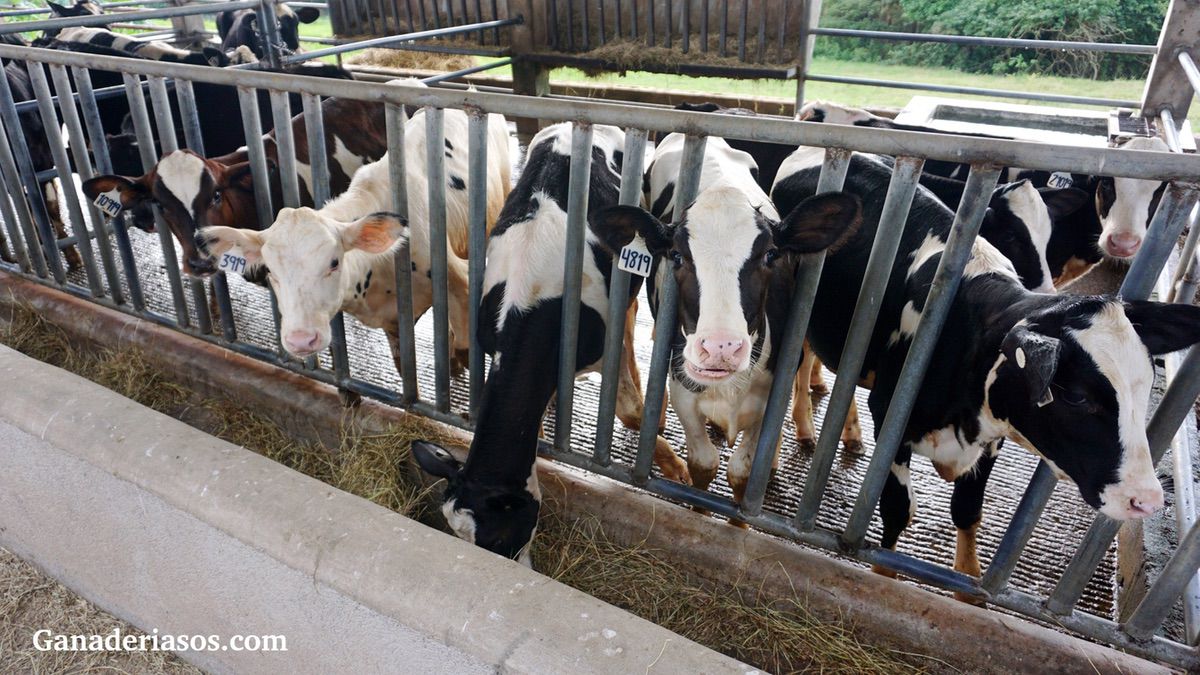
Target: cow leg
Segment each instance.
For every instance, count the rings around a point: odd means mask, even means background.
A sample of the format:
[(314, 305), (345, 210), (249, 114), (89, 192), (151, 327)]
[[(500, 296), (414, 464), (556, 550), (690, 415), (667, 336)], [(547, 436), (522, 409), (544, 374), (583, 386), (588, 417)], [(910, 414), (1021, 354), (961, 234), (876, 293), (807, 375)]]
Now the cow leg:
[[(61, 202), (56, 182), (52, 180), (42, 184), (48, 216), (57, 239), (63, 239), (68, 237), (61, 213)], [(72, 272), (82, 268), (82, 262), (77, 247), (73, 245), (63, 250), (63, 255), (67, 263), (67, 271)]]
[(697, 396), (678, 384), (672, 378), (670, 385), (672, 404), (684, 430), (687, 448), (687, 467), (694, 486), (705, 491), (719, 470), (720, 452), (708, 436), (705, 416), (699, 411)]
[[(979, 458), (973, 468), (965, 474), (955, 479), (951, 503), (951, 513), (957, 534), (955, 563), (954, 570), (976, 577), (982, 575), (977, 553), (976, 538), (981, 519), (985, 488), (1003, 440), (991, 444)], [(982, 601), (970, 595), (956, 592), (955, 597), (960, 600), (971, 604), (984, 605)]]
[[(822, 374), (822, 363), (818, 357), (813, 356), (813, 364), (809, 374), (809, 388), (812, 394), (823, 395), (827, 393), (828, 389)], [(812, 351), (806, 341), (804, 347), (806, 352)]]
[(802, 450), (811, 451), (816, 447), (816, 434), (813, 419), (813, 412), (812, 399), (809, 391), (811, 379), (811, 374), (817, 362), (817, 358), (811, 349), (806, 348), (798, 371), (793, 381), (793, 420), (796, 431), (796, 438), (798, 445)]
[(398, 334), (398, 329), (385, 329), (385, 334), (387, 337), (394, 364), (397, 374), (403, 377), (403, 371)]
[[(741, 441), (731, 456), (727, 468), (727, 477), (732, 490), (734, 500), (738, 505), (742, 503), (750, 475), (759, 438), (761, 424), (756, 423), (746, 430)], [(772, 472), (778, 468), (779, 451), (782, 439), (782, 434), (771, 451), (775, 454), (772, 458)], [(738, 527), (747, 528), (747, 523), (737, 519), (731, 519), (730, 524)]]
[(856, 400), (852, 397), (846, 419), (841, 435), (841, 442), (845, 451), (854, 454), (861, 454), (863, 450), (862, 435), (857, 404)]
[[(915, 496), (911, 485), (910, 466), (911, 451), (905, 444), (899, 450), (884, 485), (879, 505), (879, 511), (883, 526), (883, 532), (879, 546), (887, 549), (894, 550), (899, 537), (909, 524), (916, 509)], [(876, 565), (872, 570), (884, 576), (896, 578), (896, 571)]]
[[(460, 271), (457, 266), (451, 265), (448, 283), (448, 320), (451, 336), (451, 377), (457, 377), (469, 368), (469, 348), (470, 344), (469, 317), (469, 280), (456, 272)], [(465, 270), (465, 261), (462, 266)]]

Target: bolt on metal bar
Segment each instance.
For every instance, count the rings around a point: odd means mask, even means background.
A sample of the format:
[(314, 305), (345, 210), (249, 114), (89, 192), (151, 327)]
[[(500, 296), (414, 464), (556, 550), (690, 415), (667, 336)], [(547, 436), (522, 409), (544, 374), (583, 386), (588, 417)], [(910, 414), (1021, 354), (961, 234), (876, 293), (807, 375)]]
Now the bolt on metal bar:
[(445, 193), (446, 182), (444, 166), (444, 110), (440, 108), (424, 107), (427, 190), (430, 242), (430, 255), (434, 329), (434, 362), (435, 406), (444, 413), (449, 411), (450, 376), (449, 372), (450, 356), (448, 317), (448, 254), (446, 202)]
[(807, 72), (804, 79), (812, 81), (912, 90), (975, 95), (981, 96), (1054, 102), (1110, 107), (1128, 107), (1137, 108), (1141, 102), (1134, 100), (1102, 98), (975, 87), (918, 83), (880, 79), (812, 74)]
[[(55, 243), (56, 237), (49, 219), (49, 215), (30, 155), (24, 133), (7, 78), (0, 78), (0, 119), (8, 135), (8, 154), (13, 156), (17, 176), (26, 194), (37, 233), (27, 232), (27, 243), (31, 252), (39, 248), (35, 245), (40, 241), (41, 254), (33, 256), (40, 277), (44, 277), (48, 271), (60, 286), (67, 280), (62, 265), (62, 257)], [(27, 63), (29, 67), (35, 64)]]
[(573, 126), (568, 193), (563, 271), (563, 285), (558, 367), (558, 383), (555, 416), (555, 447), (569, 451), (573, 417), (574, 387), (579, 329), (583, 260), (585, 254), (588, 202), (591, 171), (593, 128), (590, 123), (576, 122)]
[[(597, 414), (595, 444), (593, 459), (596, 464), (606, 466), (610, 464), (616, 406), (622, 362), (628, 303), (629, 289), (632, 280), (629, 272), (619, 269), (614, 255), (608, 292), (609, 303), (605, 326), (604, 353), (601, 368), (602, 377)], [(642, 197), (642, 181), (647, 134), (645, 130), (633, 129), (626, 132), (620, 188), (619, 203), (623, 205), (638, 205)], [(634, 355), (629, 353), (628, 358), (633, 359)]]
[[(394, 254), (396, 297), (398, 316), (396, 347), (401, 365), (402, 401), (405, 405), (411, 405), (418, 400), (416, 350), (414, 328), (410, 243), (398, 246)], [(408, 208), (405, 138), (405, 114), (402, 106), (388, 103), (385, 108), (388, 148), (389, 173), (394, 211), (402, 218), (407, 220)]]
[[(181, 6), (160, 9), (121, 13), (118, 18), (124, 22), (132, 22), (153, 19), (179, 17), (206, 14), (213, 14), (222, 11), (252, 8), (259, 5), (259, 0), (232, 0), (217, 7), (210, 4)], [(101, 14), (0, 24), (0, 34), (48, 31), (55, 32), (63, 28), (104, 26), (114, 21), (113, 14)]]
[(472, 74), (510, 65), (513, 63), (514, 59), (510, 57), (487, 63), (470, 67), (456, 71), (446, 73), (428, 77), (420, 80), (423, 84), (430, 85), (456, 79)]
[(813, 455), (795, 520), (796, 528), (810, 532), (814, 528), (849, 407), (853, 401), (859, 377), (902, 236), (924, 162), (920, 157), (897, 157), (882, 209), (879, 226), (872, 247), (839, 365), (840, 375), (836, 380), (829, 399), (820, 435)]
[(524, 19), (519, 15), (514, 18), (497, 20), (421, 31), (400, 35), (374, 38), (352, 42), (332, 47), (289, 55), (280, 59), (281, 64), (288, 64), (374, 47), (378, 47), (428, 38), (449, 36), (481, 29), (506, 27), (523, 23)]
[(193, 85), (190, 80), (175, 80), (175, 86), (176, 96), (178, 101), (182, 126), (187, 147), (201, 156), (205, 155), (204, 147)]
[[(155, 146), (148, 112), (138, 76), (124, 73), (123, 78), (139, 148), (144, 172), (148, 173), (157, 165), (158, 158), (155, 153)], [(185, 297), (173, 239), (170, 231), (162, 217), (159, 207), (155, 204), (152, 208), (161, 249), (170, 287), (178, 326), (186, 329), (190, 324), (190, 317)]]
[[(88, 69), (72, 65), (72, 74), (78, 92), (77, 96), (86, 130), (98, 173), (112, 174), (112, 166), (108, 151), (105, 133), (103, 129)], [(140, 279), (126, 226), (126, 218), (120, 215), (112, 220), (113, 235), (120, 255), (126, 282), (134, 309), (140, 312), (145, 309), (145, 304)], [(120, 290), (118, 286), (113, 292), (114, 301), (118, 298), (116, 291)]]
[(1132, 615), (1123, 626), (1124, 631), (1132, 638), (1140, 640), (1149, 639), (1163, 622), (1188, 583), (1195, 578), (1197, 568), (1200, 568), (1200, 528), (1192, 528), (1182, 539), (1179, 546)]
[[(803, 345), (817, 288), (826, 256), (822, 253), (803, 256), (796, 271), (796, 280), (788, 316), (784, 329), (784, 339), (775, 361), (775, 374), (757, 435), (745, 434), (742, 443), (754, 438), (755, 444), (750, 473), (739, 512), (751, 516), (760, 515), (788, 404), (791, 400), (793, 379), (801, 361)], [(850, 151), (838, 148), (828, 148), (825, 153), (816, 193), (840, 191), (844, 184), (851, 156)]]
[[(654, 343), (650, 367), (646, 383), (646, 394), (639, 436), (638, 450), (632, 475), (633, 483), (643, 486), (649, 478), (659, 429), (659, 421), (666, 405), (666, 381), (672, 356), (672, 342), (677, 331), (678, 290), (673, 273), (660, 266), (661, 283), (656, 287), (655, 298), (657, 305), (654, 332)], [(680, 224), (687, 208), (695, 199), (699, 188), (707, 140), (707, 136), (688, 134), (685, 139), (679, 175), (676, 181), (674, 224)], [(647, 283), (657, 283), (653, 277)]]
[[(81, 202), (80, 206), (87, 209), (88, 221), (92, 223), (109, 293), (117, 304), (123, 303), (123, 293), (120, 286), (120, 280), (110, 243), (108, 229), (105, 218), (92, 203)], [(60, 107), (63, 122), (66, 127), (76, 171), (82, 180), (89, 180), (93, 175), (90, 158), (87, 151), (88, 142), (72, 98), (70, 103)], [(51, 65), (50, 72), (56, 91), (71, 92), (71, 83), (65, 66)], [(82, 246), (91, 249), (87, 228), (80, 228), (76, 231), (84, 235)], [(69, 185), (72, 193), (77, 194), (71, 179), (64, 182)], [(82, 238), (76, 235), (77, 240)]]
[(1157, 53), (1157, 45), (1109, 43), (1095, 42), (1008, 38), (882, 31), (836, 28), (814, 28), (810, 33), (821, 36), (932, 43), (943, 43), (973, 46), (986, 46), (1031, 49), (1101, 52), (1117, 54), (1130, 54), (1153, 55)]
[(296, 145), (291, 123), (291, 111), (289, 105), (289, 97), (287, 92), (273, 90), (269, 92), (274, 128), (274, 136), (280, 181), (282, 189), (283, 207), (298, 208), (301, 204), (299, 180), (296, 164)]
[(861, 548), (871, 519), (896, 453), (899, 447), (923, 379), (940, 335), (941, 329), (960, 284), (963, 270), (969, 258), (988, 203), (988, 197), (996, 186), (1000, 169), (992, 165), (972, 165), (962, 199), (938, 266), (886, 415), (876, 435), (876, 446), (842, 539), (851, 548)]
[(1171, 181), (1168, 185), (1157, 210), (1149, 226), (1142, 246), (1132, 263), (1120, 290), (1121, 297), (1128, 299), (1143, 299), (1148, 298), (1160, 271), (1165, 265), (1180, 236), (1197, 201), (1198, 194), (1196, 188)]
[(478, 109), (469, 109), (468, 148), (469, 163), (468, 190), (469, 256), (468, 261), (469, 305), (469, 410), (471, 420), (477, 420), (486, 375), (484, 351), (478, 340), (479, 320), (479, 309), (483, 295), (487, 240), (487, 179), (488, 157), (487, 149), (489, 119), (487, 113)]

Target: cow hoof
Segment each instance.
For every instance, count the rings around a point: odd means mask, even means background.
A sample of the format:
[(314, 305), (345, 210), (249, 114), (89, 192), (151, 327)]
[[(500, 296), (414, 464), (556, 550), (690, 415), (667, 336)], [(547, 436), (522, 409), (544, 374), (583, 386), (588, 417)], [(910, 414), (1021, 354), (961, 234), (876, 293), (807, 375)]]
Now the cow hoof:
[(810, 390), (811, 394), (819, 398), (825, 396), (828, 392), (828, 386), (823, 382), (815, 382), (810, 385)]
[(859, 439), (842, 439), (843, 449), (848, 453), (858, 455), (863, 454), (864, 447), (862, 441)]
[(663, 477), (667, 479), (691, 486), (693, 483), (686, 462), (676, 456), (673, 461), (665, 462), (658, 465)]
[(805, 452), (812, 452), (816, 446), (815, 438), (807, 437), (805, 438), (798, 438), (797, 442), (799, 449)]
[(699, 489), (706, 490), (716, 475), (718, 468), (716, 467), (709, 468), (693, 466), (688, 466), (689, 472), (692, 481), (691, 485)]
[(749, 529), (749, 525), (745, 522), (737, 519), (731, 519), (728, 521), (731, 526), (736, 527), (742, 529)]
[(876, 564), (872, 566), (872, 571), (881, 576), (887, 577), (895, 580), (899, 574), (894, 570)]
[(955, 599), (961, 602), (978, 607), (986, 607), (986, 601), (980, 597), (956, 591), (954, 594)]

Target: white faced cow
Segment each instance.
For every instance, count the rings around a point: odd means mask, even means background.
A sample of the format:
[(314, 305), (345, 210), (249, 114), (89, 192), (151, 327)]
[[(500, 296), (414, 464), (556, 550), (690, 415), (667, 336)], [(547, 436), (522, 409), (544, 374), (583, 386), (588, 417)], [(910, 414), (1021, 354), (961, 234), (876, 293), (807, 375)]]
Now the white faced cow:
[[(412, 450), (423, 470), (448, 480), (442, 511), (456, 535), (491, 551), (529, 563), (528, 549), (536, 528), (540, 497), (534, 464), (542, 415), (557, 386), (559, 346), (572, 130), (566, 123), (546, 127), (531, 140), (524, 170), (491, 235), (480, 315), (479, 343), (494, 357), (467, 462), (461, 466), (443, 448), (418, 440)], [(628, 297), (608, 298), (613, 255), (648, 217), (640, 208), (618, 205), (624, 134), (618, 127), (593, 126), (588, 214), (576, 365), (579, 373), (593, 369), (603, 356), (605, 325), (610, 301), (631, 307), (640, 287), (640, 277), (633, 277)], [(617, 405), (620, 420), (634, 429), (640, 424), (643, 408), (631, 351), (631, 332), (627, 332)], [(659, 438), (654, 457), (666, 478), (688, 482), (688, 470), (663, 439)], [(624, 237), (624, 242), (613, 247), (609, 242)]]
[[(956, 483), (950, 510), (959, 535), (955, 569), (978, 576), (980, 570), (975, 545), (985, 486), (1000, 442), (1008, 437), (1045, 459), (1061, 477), (1073, 480), (1086, 503), (1119, 521), (1147, 516), (1163, 506), (1163, 491), (1152, 467), (1144, 424), (1154, 373), (1152, 356), (1184, 348), (1200, 341), (1200, 308), (1099, 297), (1079, 297), (1033, 293), (1023, 288), (1010, 262), (985, 240), (977, 239), (956, 294), (878, 506), (884, 527), (881, 546), (893, 548), (916, 508), (908, 468), (913, 452), (928, 457), (943, 478)], [(874, 419), (884, 419), (953, 221), (953, 213), (923, 191), (916, 192), (860, 378), (874, 384), (869, 403)], [(836, 369), (879, 219), (891, 171), (868, 156), (853, 156), (844, 190), (864, 198), (863, 228), (825, 262), (814, 305), (808, 340), (820, 357)], [(811, 197), (816, 188), (820, 167), (806, 166), (793, 173), (783, 168), (771, 196), (782, 209)]]
[[(218, 256), (232, 250), (240, 252), (251, 267), (264, 266), (277, 297), (281, 318), (281, 342), (288, 352), (302, 359), (325, 349), (330, 344), (330, 321), (339, 310), (350, 313), (367, 326), (385, 329), (399, 368), (397, 313), (394, 263), (391, 255), (381, 255), (402, 239), (403, 223), (376, 215), (391, 208), (393, 197), (386, 156), (358, 170), (346, 192), (318, 211), (310, 208), (282, 209), (271, 227), (261, 231), (212, 226), (201, 230), (196, 240), (202, 251)], [(468, 349), (467, 268), (464, 258), (468, 248), (468, 118), (462, 110), (446, 109), (444, 116), (445, 143), (446, 217), (448, 240), (449, 316), (451, 339), (457, 362), (462, 362)], [(413, 263), (413, 298), (414, 320), (432, 305), (429, 220), (427, 195), (425, 113), (419, 110), (405, 125), (405, 144), (409, 206), (407, 239)], [(510, 166), (506, 122), (501, 115), (488, 116), (487, 224), (493, 223), (509, 190)]]

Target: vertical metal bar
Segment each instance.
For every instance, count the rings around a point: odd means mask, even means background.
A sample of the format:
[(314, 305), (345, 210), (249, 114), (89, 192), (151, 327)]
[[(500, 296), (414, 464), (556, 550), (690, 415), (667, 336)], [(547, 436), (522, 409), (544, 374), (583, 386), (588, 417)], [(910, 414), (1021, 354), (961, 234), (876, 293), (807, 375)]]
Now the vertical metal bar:
[[(9, 149), (14, 158), (21, 184), (25, 191), (38, 232), (27, 240), (31, 252), (40, 236), (41, 251), (44, 256), (43, 266), (34, 265), (40, 268), (39, 275), (43, 277), (47, 268), (59, 285), (65, 283), (65, 273), (62, 266), (62, 257), (56, 243), (56, 237), (50, 222), (47, 208), (44, 202), (41, 187), (36, 178), (36, 170), (32, 163), (24, 133), (7, 78), (0, 78), (0, 118), (9, 137)], [(35, 261), (40, 257), (34, 256)]]
[(795, 520), (796, 527), (802, 530), (813, 530), (837, 449), (841, 430), (854, 397), (857, 383), (877, 318), (924, 162), (922, 158), (898, 157), (883, 205), (878, 229), (875, 237), (840, 361), (840, 375), (834, 384)]
[(218, 271), (212, 278), (212, 290), (217, 299), (218, 308), (220, 313), (220, 321), (223, 340), (230, 342), (236, 341), (237, 337), (236, 325), (234, 320), (232, 306), (228, 289), (228, 282), (224, 271)]
[(599, 22), (599, 42), (601, 46), (606, 45), (606, 13), (605, 8), (607, 0), (598, 0)]
[[(646, 385), (647, 390), (639, 438), (638, 450), (632, 475), (634, 484), (643, 484), (649, 479), (659, 427), (659, 421), (666, 404), (666, 382), (671, 354), (671, 343), (677, 328), (678, 289), (673, 273), (661, 273), (662, 283), (656, 288), (657, 310), (655, 319), (653, 352)], [(688, 134), (686, 138), (676, 185), (674, 220), (676, 224), (681, 222), (688, 206), (695, 200), (700, 182), (707, 137)], [(652, 278), (647, 282), (655, 283), (656, 279)]]
[(709, 0), (703, 0), (701, 4), (700, 48), (702, 53), (708, 53), (709, 27)]
[[(81, 67), (72, 67), (72, 72), (75, 82), (81, 110), (98, 172), (111, 175), (112, 169), (106, 139), (93, 89), (89, 70)], [(136, 310), (143, 311), (145, 306), (138, 270), (126, 226), (126, 217), (119, 216), (110, 222), (120, 255), (131, 302)]]
[(789, 14), (789, 0), (783, 0), (780, 9), (780, 13), (777, 40), (777, 53), (778, 51), (777, 61), (782, 62), (786, 60), (785, 53), (785, 42), (786, 30)]
[(154, 119), (161, 147), (161, 154), (166, 155), (178, 150), (178, 142), (174, 127), (164, 77), (148, 76), (149, 91), (154, 114)]
[(683, 6), (681, 14), (681, 48), (683, 53), (688, 53), (690, 46), (690, 42), (691, 0), (683, 0)]
[[(253, 88), (238, 87), (238, 96), (241, 109), (243, 127), (255, 196), (256, 210), (261, 227), (266, 228), (273, 222), (275, 211), (272, 203), (268, 169), (265, 152), (257, 92)], [(271, 301), (277, 354), (282, 361), (290, 358), (282, 345), (280, 333), (280, 319), (274, 292), (268, 289)]]
[(649, 3), (647, 14), (647, 45), (654, 48), (656, 39), (655, 30), (655, 10), (658, 3), (652, 0)]
[(429, 23), (425, 5), (425, 0), (417, 0), (419, 12), (421, 23), (423, 29), (428, 29)]
[(638, 4), (639, 0), (630, 0), (631, 8), (630, 26), (631, 34), (631, 39), (636, 40), (638, 37)]
[(766, 37), (766, 28), (767, 8), (765, 2), (760, 8), (759, 24), (758, 29), (758, 40), (756, 61), (761, 64), (765, 59)]
[(745, 62), (746, 58), (746, 30), (748, 18), (748, 7), (750, 0), (742, 0), (739, 18), (739, 40), (738, 55), (739, 61)]
[(799, 47), (796, 64), (796, 75), (797, 79), (794, 112), (794, 117), (798, 119), (805, 100), (805, 83), (807, 76), (810, 34), (811, 28), (810, 4), (809, 0), (801, 0), (799, 32)]
[[(499, 19), (498, 5), (497, 0), (491, 0), (492, 21)], [(492, 28), (493, 40), (493, 44), (500, 45), (500, 38), (499, 27)]]
[(547, 0), (548, 14), (547, 18), (549, 23), (548, 30), (551, 46), (555, 49), (559, 49), (560, 41), (559, 35), (560, 29), (558, 19), (557, 0)]
[(1182, 152), (1179, 136), (1179, 130), (1175, 123), (1171, 109), (1165, 108), (1160, 111), (1160, 118), (1162, 135), (1171, 152), (1178, 153)]
[(990, 593), (997, 593), (1005, 587), (1009, 578), (1020, 561), (1021, 555), (1029, 541), (1057, 480), (1052, 471), (1045, 462), (1040, 461), (1023, 495), (988, 567), (984, 572), (981, 579), (981, 586)]
[(719, 38), (719, 55), (724, 58), (727, 54), (727, 41), (728, 19), (728, 8), (729, 0), (720, 0)]
[(1128, 299), (1142, 299), (1148, 297), (1160, 272), (1178, 241), (1180, 235), (1197, 200), (1197, 189), (1172, 181), (1167, 187), (1148, 229), (1140, 250), (1133, 261), (1120, 290), (1121, 297)]
[(201, 156), (205, 155), (204, 145), (193, 86), (191, 80), (175, 79), (175, 89), (180, 111), (181, 123), (184, 132), (185, 142), (187, 147)]
[(489, 122), (487, 113), (479, 109), (470, 109), (469, 114), (469, 164), (468, 189), (469, 255), (468, 262), (469, 284), (469, 368), (470, 400), (469, 407), (471, 419), (477, 420), (485, 376), (484, 351), (478, 342), (479, 308), (482, 301), (482, 292), (485, 269), (487, 226), (487, 135)]
[[(473, 22), (476, 23), (484, 22), (482, 0), (475, 0), (475, 10), (476, 16)], [(478, 42), (481, 46), (485, 44), (485, 37), (486, 33), (482, 28), (477, 32)]]
[(672, 21), (673, 17), (673, 4), (672, 0), (662, 0), (661, 4), (663, 4), (665, 12), (664, 29), (664, 47), (670, 49), (672, 45), (673, 31)]
[[(31, 262), (24, 237), (21, 233), (14, 207), (19, 210), (20, 205), (15, 205), (8, 195), (0, 195), (0, 216), (3, 220), (8, 237), (9, 246), (21, 270), (27, 274), (32, 270)], [(16, 181), (8, 183), (9, 177), (4, 175), (3, 180), (8, 184), (16, 184)], [(0, 132), (0, 140), (6, 141)]]
[[(610, 457), (626, 325), (626, 314), (631, 276), (629, 272), (619, 269), (614, 256), (608, 292), (609, 303), (606, 324), (604, 354), (601, 367), (602, 377), (597, 416), (594, 461), (601, 466), (608, 466), (611, 462)], [(619, 200), (621, 205), (638, 205), (642, 197), (642, 181), (647, 131), (634, 129), (626, 132)]]
[[(75, 97), (71, 96), (72, 88), (65, 66), (51, 65), (50, 71), (59, 99), (59, 107), (70, 141), (72, 156), (75, 162), (75, 167), (82, 180), (88, 180), (94, 176), (87, 150), (87, 142), (75, 103)], [(112, 251), (106, 219), (93, 204), (87, 203), (88, 218), (93, 226), (108, 288), (114, 302), (120, 304), (124, 302), (124, 295), (120, 285), (120, 278)], [(88, 230), (76, 228), (77, 245), (91, 248), (91, 241), (84, 235)], [(73, 181), (69, 180), (71, 193), (75, 193)], [(0, 195), (0, 201), (6, 200)]]
[(1168, 300), (1175, 303), (1181, 297), (1190, 302), (1196, 296), (1196, 281), (1195, 276), (1197, 243), (1200, 243), (1200, 230), (1197, 226), (1200, 222), (1200, 208), (1193, 209), (1188, 226), (1188, 235), (1180, 252), (1180, 262), (1176, 267), (1170, 285)]
[(579, 326), (580, 304), (587, 209), (590, 182), (593, 129), (591, 123), (575, 122), (573, 129), (568, 189), (566, 245), (563, 268), (562, 314), (559, 347), (557, 399), (555, 417), (555, 446), (562, 450), (569, 451), (573, 416), (574, 386)]
[[(418, 30), (417, 26), (414, 22), (414, 15), (412, 5), (412, 0), (404, 0), (405, 4), (405, 11), (407, 23), (407, 30), (404, 32), (415, 32)], [(424, 27), (422, 24), (422, 30)]]
[[(125, 73), (123, 77), (126, 94), (130, 104), (132, 118), (136, 133), (144, 172), (149, 173), (157, 163), (149, 117), (138, 76)], [(190, 326), (190, 318), (184, 294), (180, 271), (172, 235), (165, 223), (157, 206), (153, 206), (155, 220), (176, 314), (176, 323), (183, 328)]]
[[(17, 215), (17, 221), (10, 221), (6, 219), (6, 223), (19, 224), (21, 231), (19, 240), (36, 274), (43, 279), (48, 273), (44, 249), (39, 245), (39, 238), (29, 208), (30, 200), (23, 199), (23, 194), (19, 187), (13, 187), (9, 196), (4, 201), (11, 204)], [(19, 186), (22, 182), (6, 133), (0, 133), (0, 168), (3, 172), (3, 179), (6, 185)]]
[[(813, 302), (823, 267), (825, 255), (821, 253), (803, 257), (796, 273), (796, 282), (780, 351), (775, 360), (775, 376), (770, 390), (754, 452), (750, 474), (740, 507), (743, 514), (755, 516), (760, 514), (779, 437), (792, 393), (792, 382), (800, 362)], [(841, 190), (848, 170), (851, 152), (838, 148), (830, 148), (826, 150), (817, 190), (817, 194)]]
[(621, 40), (623, 36), (623, 19), (622, 12), (623, 14), (622, 0), (614, 0), (615, 4), (615, 37), (617, 40)]
[(1183, 538), (1178, 548), (1123, 628), (1127, 634), (1136, 639), (1149, 639), (1163, 622), (1186, 585), (1193, 579), (1200, 564), (1200, 528), (1193, 528)]
[(282, 200), (285, 207), (296, 208), (301, 205), (300, 191), (295, 156), (295, 141), (292, 128), (288, 92), (271, 90), (269, 94), (273, 118), (278, 167), (282, 191)]
[(278, 21), (274, 5), (275, 0), (261, 0), (257, 10), (259, 19), (259, 27), (264, 43), (264, 59), (271, 70), (279, 70), (280, 62), (282, 43), (278, 28)]
[(861, 548), (869, 524), (902, 438), (921, 383), (939, 337), (942, 326), (956, 293), (987, 207), (987, 197), (995, 187), (999, 176), (999, 168), (973, 164), (964, 190), (964, 194), (922, 311), (921, 318), (913, 338), (887, 413), (877, 434), (876, 447), (842, 539), (848, 546)]
[(590, 29), (589, 4), (588, 0), (579, 0), (582, 7), (582, 16), (581, 21), (582, 35), (583, 51), (590, 50), (590, 37), (589, 33)]
[(454, 26), (456, 23), (453, 6), (453, 0), (445, 0), (445, 4), (447, 12), (447, 26)]
[[(411, 258), (409, 244), (398, 246), (394, 254), (396, 298), (398, 313), (398, 348), (403, 389), (402, 402), (409, 406), (418, 399), (412, 292)], [(407, 181), (405, 147), (405, 115), (402, 107), (389, 103), (385, 107), (388, 142), (389, 174), (395, 212), (407, 220), (408, 210)]]
[(449, 412), (449, 381), (450, 353), (448, 321), (448, 287), (446, 214), (444, 158), (444, 111), (439, 108), (427, 107), (425, 111), (427, 198), (430, 224), (430, 252), (434, 323), (435, 404), (440, 412)]
[(573, 2), (570, 0), (566, 0), (566, 7), (565, 5), (567, 24), (567, 43), (569, 51), (575, 51), (574, 26), (574, 21)]

